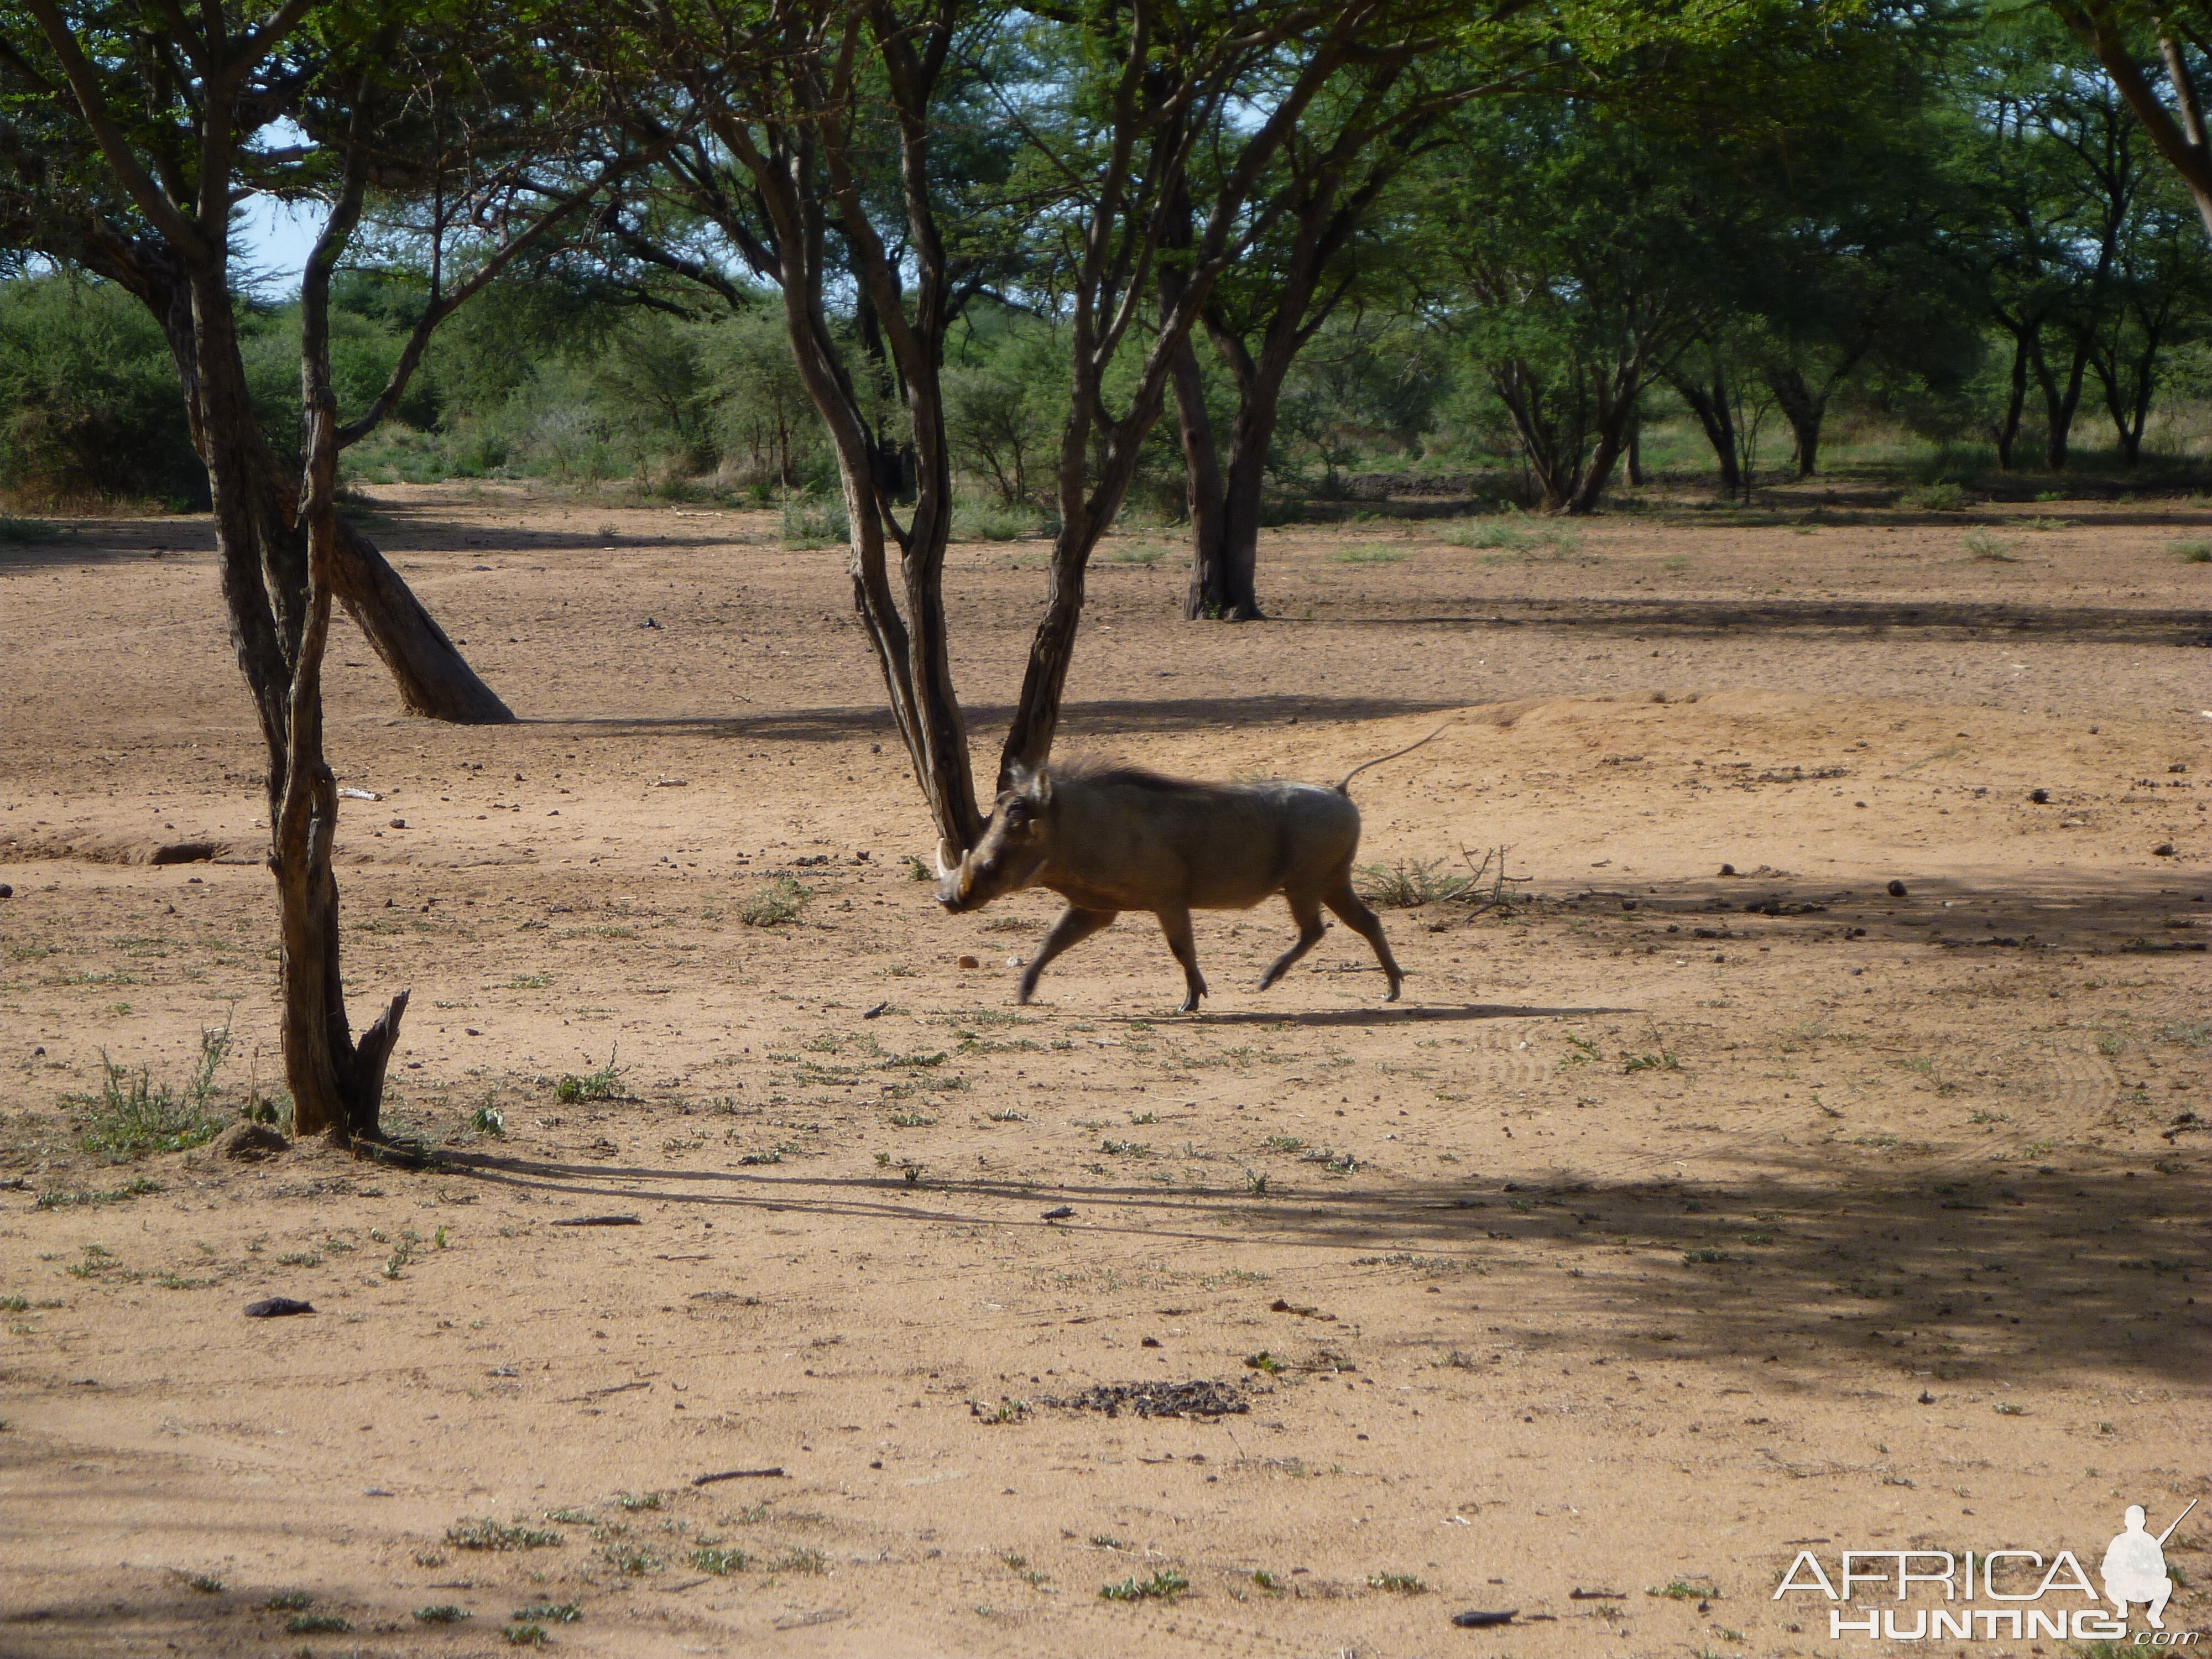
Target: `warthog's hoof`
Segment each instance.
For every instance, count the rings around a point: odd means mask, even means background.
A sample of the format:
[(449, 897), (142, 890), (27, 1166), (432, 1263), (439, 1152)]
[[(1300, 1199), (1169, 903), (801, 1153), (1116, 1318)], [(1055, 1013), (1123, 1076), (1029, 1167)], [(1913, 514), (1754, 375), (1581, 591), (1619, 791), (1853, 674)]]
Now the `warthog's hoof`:
[(1400, 999), (1401, 983), (1394, 981), (1389, 987), (1383, 1000), (1385, 1003), (1395, 1002)]

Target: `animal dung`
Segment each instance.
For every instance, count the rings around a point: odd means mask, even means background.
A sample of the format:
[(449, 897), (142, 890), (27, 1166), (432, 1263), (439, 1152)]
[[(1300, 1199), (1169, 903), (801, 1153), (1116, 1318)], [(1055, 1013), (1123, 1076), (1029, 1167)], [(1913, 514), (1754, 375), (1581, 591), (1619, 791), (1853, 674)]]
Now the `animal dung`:
[(284, 1297), (272, 1297), (249, 1304), (243, 1311), (247, 1318), (264, 1319), (314, 1313), (314, 1310), (310, 1303)]
[(957, 967), (964, 969), (971, 969), (980, 968), (980, 959), (972, 954), (961, 954), (957, 960)]
[(1907, 896), (1908, 890), (1902, 880), (1893, 879), (1887, 883), (1886, 890), (1891, 897), (1904, 897)]

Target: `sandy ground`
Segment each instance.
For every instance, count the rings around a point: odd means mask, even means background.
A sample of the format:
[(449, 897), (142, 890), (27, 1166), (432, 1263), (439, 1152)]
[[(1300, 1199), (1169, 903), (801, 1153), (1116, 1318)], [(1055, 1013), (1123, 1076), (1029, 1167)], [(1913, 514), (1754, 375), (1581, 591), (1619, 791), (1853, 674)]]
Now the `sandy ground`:
[[(463, 731), (410, 720), (349, 629), (333, 652), (331, 753), (352, 800), (339, 845), (355, 1006), (413, 988), (386, 1121), (441, 1153), (414, 1172), (305, 1146), (258, 1165), (195, 1151), (109, 1166), (79, 1149), (67, 1096), (97, 1087), (103, 1056), (180, 1082), (206, 1026), (230, 1025), (225, 1101), (279, 1084), (255, 736), (223, 635), (204, 522), (99, 521), (0, 556), (0, 1650), (10, 1655), (491, 1654), (528, 1622), (557, 1650), (611, 1655), (1802, 1655), (1924, 1650), (1830, 1629), (1826, 1601), (1771, 1592), (1797, 1551), (2071, 1549), (2092, 1571), (2130, 1502), (2161, 1528), (2209, 1482), (2206, 1132), (2212, 571), (2166, 551), (2212, 517), (2188, 502), (1994, 509), (2010, 560), (1972, 557), (1961, 521), (1809, 497), (1756, 518), (1661, 513), (1593, 522), (1573, 552), (1469, 551), (1395, 520), (1270, 534), (1260, 626), (1182, 624), (1171, 536), (1117, 537), (1097, 565), (1060, 750), (1116, 753), (1188, 774), (1326, 779), (1444, 724), (1435, 744), (1359, 780), (1368, 860), (1448, 873), (1503, 845), (1512, 902), (1388, 909), (1407, 996), (1386, 1008), (1372, 958), (1341, 928), (1273, 991), (1250, 988), (1291, 932), (1281, 907), (1198, 920), (1213, 998), (1194, 1019), (1152, 924), (1132, 918), (1055, 963), (1028, 1009), (1012, 984), (1054, 907), (1040, 893), (956, 920), (907, 871), (927, 833), (833, 552), (784, 552), (766, 515), (394, 487), (371, 528), (522, 722)], [(1042, 586), (1038, 547), (955, 550), (956, 660), (987, 775)], [(1081, 1408), (1096, 1386), (1218, 1382), (1242, 1410), (1174, 1419)], [(2206, 1624), (2205, 1509), (2170, 1540), (2177, 1632)], [(747, 899), (781, 874), (810, 890), (795, 923), (746, 926)], [(234, 860), (150, 866), (148, 848), (201, 838)], [(560, 1541), (481, 1550), (485, 1517)], [(311, 1299), (313, 1316), (246, 1320), (265, 1295)], [(2001, 1632), (1942, 1652), (2057, 1653)], [(1516, 1612), (1502, 1628), (1455, 1629), (1466, 1608)]]

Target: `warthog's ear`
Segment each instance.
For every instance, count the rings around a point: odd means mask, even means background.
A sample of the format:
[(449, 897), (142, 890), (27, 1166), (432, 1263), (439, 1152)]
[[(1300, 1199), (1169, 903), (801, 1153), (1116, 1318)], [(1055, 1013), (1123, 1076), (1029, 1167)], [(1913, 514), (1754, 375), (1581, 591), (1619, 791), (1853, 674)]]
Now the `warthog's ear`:
[(1045, 768), (1031, 769), (1015, 762), (1007, 767), (1008, 793), (1024, 799), (1035, 805), (1041, 806), (1048, 803), (1051, 797), (1051, 785), (1048, 772)]

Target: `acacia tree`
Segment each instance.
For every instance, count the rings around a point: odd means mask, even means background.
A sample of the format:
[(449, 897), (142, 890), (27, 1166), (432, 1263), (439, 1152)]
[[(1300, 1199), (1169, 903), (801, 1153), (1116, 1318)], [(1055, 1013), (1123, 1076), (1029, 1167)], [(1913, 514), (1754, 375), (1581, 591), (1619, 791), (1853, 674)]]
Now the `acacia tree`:
[[(210, 402), (243, 387), (243, 375), (203, 375), (193, 270), (201, 254), (138, 201), (133, 173), (189, 209), (199, 191), (210, 147), (229, 151), (223, 209), (257, 190), (283, 195), (299, 192), (328, 161), (311, 147), (268, 140), (269, 129), (302, 112), (314, 69), (265, 50), (263, 62), (218, 84), (191, 52), (204, 30), (174, 28), (161, 8), (25, 1), (0, 9), (0, 242), (109, 280), (139, 299), (162, 329), (180, 380), (192, 442), (206, 461)], [(469, 724), (513, 720), (373, 544), (343, 522), (331, 567), (334, 590), (391, 672), (407, 709), (419, 715)], [(283, 538), (296, 469), (270, 451), (260, 462), (270, 480), (236, 505), (247, 515), (270, 518), (256, 535)], [(88, 120), (78, 89), (49, 38), (55, 29), (78, 42), (109, 100), (99, 125)], [(316, 9), (297, 5), (273, 16), (264, 46), (296, 47), (302, 18)], [(241, 15), (213, 28), (236, 46), (255, 33)], [(106, 156), (109, 141), (131, 155), (133, 168), (116, 168)], [(228, 321), (216, 324), (216, 352), (236, 349)]]
[[(597, 178), (558, 189), (532, 176), (544, 127), (514, 99), (544, 100), (544, 86), (519, 88), (477, 71), (527, 19), (494, 6), (456, 6), (429, 17), (420, 9), (288, 0), (263, 14), (210, 1), (194, 17), (173, 6), (26, 0), (0, 16), (15, 84), (42, 89), (98, 154), (123, 200), (55, 216), (76, 238), (54, 250), (112, 276), (157, 312), (177, 353), (194, 443), (209, 472), (228, 628), (267, 749), (270, 854), (281, 926), (283, 1055), (299, 1133), (374, 1138), (386, 1068), (408, 997), (403, 990), (356, 1040), (343, 997), (332, 853), (338, 802), (324, 744), (320, 675), (333, 599), (344, 594), (349, 533), (336, 510), (337, 458), (398, 402), (436, 325), (592, 197)], [(256, 420), (238, 348), (229, 240), (235, 202), (255, 188), (325, 202), (330, 211), (301, 277), (301, 451), (296, 461), (279, 457)], [(428, 183), (429, 300), (388, 384), (367, 410), (342, 420), (330, 374), (331, 281), (355, 237), (374, 186)], [(288, 122), (305, 142), (271, 138)]]
[[(981, 830), (964, 720), (951, 678), (942, 576), (954, 489), (943, 362), (947, 330), (976, 295), (1018, 275), (1025, 304), (1050, 315), (1065, 352), (1066, 416), (1048, 458), (1057, 520), (1044, 603), (997, 771), (1040, 765), (1049, 753), (1079, 625), (1089, 556), (1120, 511), (1174, 370), (1216, 281), (1289, 210), (1289, 194), (1268, 185), (1270, 165), (1317, 98), (1362, 53), (1437, 36), (1427, 11), (1370, 1), (1239, 0), (1187, 9), (1152, 0), (1067, 9), (957, 0), (663, 0), (633, 7), (610, 52), (648, 52), (667, 90), (635, 110), (638, 131), (656, 137), (691, 124), (700, 137), (671, 147), (664, 185), (726, 240), (726, 264), (638, 233), (630, 252), (715, 287), (739, 264), (776, 285), (795, 359), (835, 450), (848, 514), (854, 601), (884, 677), (890, 708), (945, 849), (972, 847)], [(1020, 137), (1023, 162), (1000, 178), (947, 166), (944, 152), (981, 121)], [(1030, 224), (1030, 266), (1008, 271), (1017, 216)]]
[[(1268, 182), (1282, 203), (1274, 232), (1218, 279), (1203, 311), (1204, 331), (1227, 370), (1235, 393), (1225, 449), (1215, 434), (1194, 342), (1176, 354), (1172, 367), (1176, 416), (1186, 463), (1193, 565), (1185, 605), (1186, 619), (1257, 620), (1256, 557), (1265, 484), (1287, 378), (1297, 356), (1370, 272), (1371, 238), (1362, 236), (1390, 187), (1438, 138), (1439, 118), (1467, 100), (1530, 82), (1540, 68), (1541, 37), (1517, 25), (1522, 0), (1505, 0), (1482, 15), (1464, 15), (1455, 52), (1441, 52), (1437, 36), (1408, 32), (1363, 54), (1279, 150)], [(1161, 262), (1162, 305), (1172, 307), (1184, 279), (1181, 262), (1170, 258)], [(1514, 59), (1527, 58), (1528, 72), (1515, 74)]]

